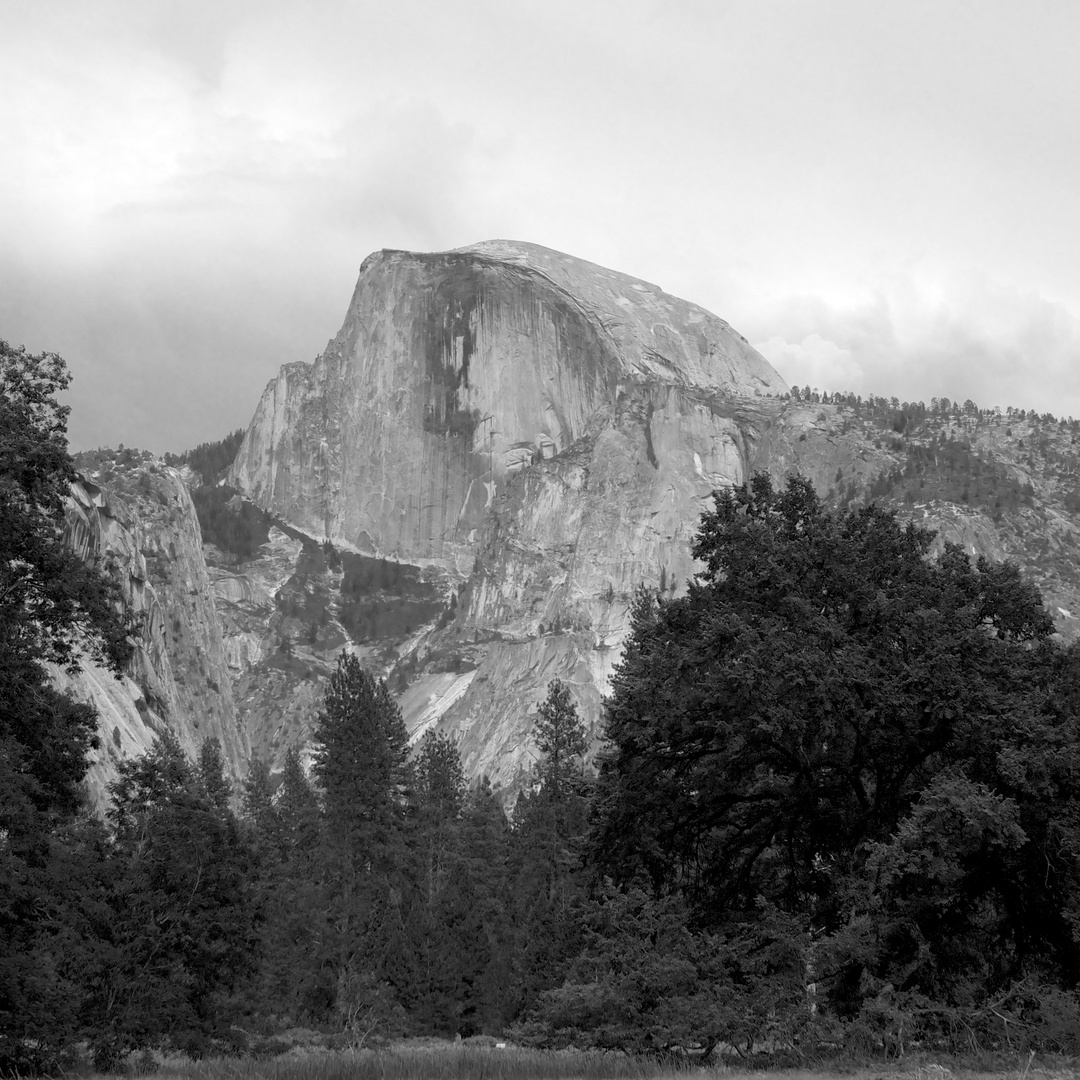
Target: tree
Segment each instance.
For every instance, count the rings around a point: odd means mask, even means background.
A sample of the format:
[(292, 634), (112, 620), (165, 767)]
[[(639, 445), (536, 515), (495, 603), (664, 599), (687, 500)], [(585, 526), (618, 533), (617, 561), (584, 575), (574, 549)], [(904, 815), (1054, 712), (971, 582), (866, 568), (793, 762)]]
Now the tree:
[(398, 1022), (390, 979), (403, 947), (404, 928), (401, 906), (409, 857), (405, 833), (412, 789), (407, 729), (384, 680), (375, 678), (363, 669), (356, 657), (343, 652), (329, 681), (314, 733), (317, 744), (314, 773), (321, 789), (323, 816), (320, 875), (329, 900), (324, 947), (325, 968), (336, 977), (335, 1005), (347, 1028), (355, 1033), (367, 1030), (368, 1019), (378, 1025)]
[(75, 474), (66, 446), (67, 407), (58, 405), (54, 397), (71, 382), (61, 358), (53, 354), (31, 355), (0, 341), (0, 738), (4, 745), (3, 819), (0, 823), (6, 829), (18, 828), (16, 805), (38, 812), (70, 814), (79, 804), (78, 784), (86, 770), (85, 753), (93, 741), (94, 713), (51, 689), (43, 663), (74, 665), (83, 649), (121, 670), (130, 658), (129, 625), (119, 613), (120, 599), (115, 586), (85, 564), (63, 541), (64, 501)]
[[(1072, 738), (1075, 661), (1051, 641), (1052, 624), (1037, 593), (1011, 565), (975, 560), (950, 544), (936, 561), (928, 558), (932, 535), (872, 506), (858, 511), (827, 511), (806, 479), (794, 477), (779, 491), (761, 474), (739, 489), (717, 494), (715, 510), (704, 514), (693, 552), (706, 568), (681, 599), (640, 598), (607, 711), (608, 754), (601, 775), (591, 857), (621, 882), (644, 871), (654, 888), (684, 895), (695, 926), (715, 931), (769, 903), (824, 939), (842, 936), (864, 916), (877, 939), (836, 964), (827, 992), (855, 1013), (891, 971), (901, 986), (951, 1003), (978, 1000), (1035, 965), (1074, 986), (1079, 949), (1069, 930), (1079, 895), (1073, 863), (1050, 855), (1078, 843)], [(931, 962), (913, 967), (900, 961), (934, 939), (933, 906), (919, 901), (904, 870), (915, 851), (940, 850), (941, 869), (921, 881), (942, 904), (993, 910), (987, 918), (949, 922), (950, 940), (930, 948)], [(1033, 778), (1050, 765), (1042, 752), (1052, 744), (1068, 750), (1056, 770), (1060, 810)], [(993, 934), (999, 940), (990, 964), (961, 973), (954, 955), (970, 955)], [(881, 888), (891, 898), (896, 924), (920, 927), (905, 943), (885, 932)], [(949, 967), (958, 978), (936, 978)]]
[(510, 859), (512, 919), (516, 931), (515, 952), (515, 978), (522, 1008), (529, 1009), (539, 993), (560, 982), (568, 962), (580, 944), (580, 916), (584, 893), (582, 854), (588, 811), (588, 785), (579, 760), (586, 747), (584, 729), (567, 686), (557, 679), (551, 682), (535, 730), (541, 757), (534, 772), (540, 784), (537, 790), (520, 794), (515, 807)]
[(259, 972), (250, 989), (251, 1008), (258, 1014), (283, 1018), (296, 1023), (306, 1020), (325, 1023), (334, 1004), (336, 980), (324, 970), (324, 946), (325, 914), (329, 902), (324, 873), (324, 858), (318, 802), (295, 747), (286, 752), (281, 779), (275, 796), (271, 796), (271, 781), (266, 763), (253, 762), (246, 785), (245, 814), (252, 825), (262, 860), (260, 886), (263, 917)]
[(383, 679), (377, 679), (364, 670), (355, 656), (342, 652), (328, 685), (313, 737), (317, 745), (313, 772), (322, 789), (324, 815), (329, 829), (349, 843), (368, 846), (367, 857), (376, 854), (375, 849), (393, 843), (392, 834), (396, 823), (401, 821), (411, 785), (408, 734), (399, 709)]
[(654, 897), (644, 881), (619, 888), (605, 882), (585, 910), (584, 947), (570, 964), (564, 983), (543, 993), (533, 1014), (514, 1035), (543, 1045), (589, 1047), (648, 1053), (700, 1046), (700, 1060), (707, 1062), (721, 1041), (746, 1054), (763, 1041), (789, 1043), (809, 1021), (800, 937), (790, 918), (766, 909), (754, 923), (730, 926), (725, 934), (691, 933), (684, 904), (679, 896)]
[(220, 741), (216, 736), (204, 740), (200, 747), (198, 762), (198, 778), (202, 791), (218, 810), (224, 811), (228, 810), (231, 793), (231, 786), (224, 772), (224, 762)]
[(415, 762), (417, 827), (416, 841), (420, 858), (419, 885), (426, 904), (434, 905), (457, 861), (460, 819), (465, 806), (467, 790), (459, 754), (455, 745), (447, 736), (429, 730), (421, 741)]
[(86, 974), (87, 997), (83, 1005), (98, 1067), (113, 1068), (128, 1050), (153, 1045), (165, 1037), (199, 1051), (210, 1037), (229, 1024), (228, 997), (253, 971), (257, 914), (253, 849), (230, 811), (206, 792), (202, 778), (186, 759), (174, 735), (166, 732), (143, 757), (121, 763), (112, 790), (113, 843), (107, 851), (104, 899), (93, 933), (98, 943), (97, 961)]
[(49, 1056), (71, 1030), (76, 991), (56, 974), (64, 968), (62, 951), (69, 945), (54, 889), (57, 867), (74, 858), (69, 825), (81, 803), (80, 783), (87, 769), (86, 753), (96, 740), (94, 710), (57, 691), (50, 682), (47, 664), (74, 666), (85, 651), (121, 672), (131, 655), (130, 624), (122, 615), (118, 590), (63, 543), (64, 500), (75, 474), (66, 444), (67, 409), (55, 398), (71, 381), (62, 358), (52, 353), (33, 355), (0, 340), (0, 938), (0, 1072), (49, 1068)]
[(579, 717), (568, 687), (557, 678), (549, 683), (547, 699), (539, 706), (540, 717), (534, 728), (535, 739), (542, 756), (538, 771), (543, 789), (549, 798), (557, 802), (565, 796), (574, 779), (581, 775), (581, 760), (587, 748), (585, 729)]

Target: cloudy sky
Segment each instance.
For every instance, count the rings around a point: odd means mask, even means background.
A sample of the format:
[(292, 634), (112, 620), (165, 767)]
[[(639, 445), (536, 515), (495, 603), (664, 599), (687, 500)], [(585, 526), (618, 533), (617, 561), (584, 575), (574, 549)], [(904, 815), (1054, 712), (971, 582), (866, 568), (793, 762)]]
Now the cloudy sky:
[(313, 359), (340, 326), (361, 259), (381, 247), (440, 250), (491, 238), (529, 239), (647, 279), (726, 318), (765, 353), (790, 383), (926, 400), (936, 395), (1080, 416), (1080, 3), (1060, 0), (250, 0), (0, 0), (0, 338), (65, 355), (73, 373), (71, 436), (75, 449), (116, 443), (176, 451), (246, 424), (263, 387), (284, 361)]

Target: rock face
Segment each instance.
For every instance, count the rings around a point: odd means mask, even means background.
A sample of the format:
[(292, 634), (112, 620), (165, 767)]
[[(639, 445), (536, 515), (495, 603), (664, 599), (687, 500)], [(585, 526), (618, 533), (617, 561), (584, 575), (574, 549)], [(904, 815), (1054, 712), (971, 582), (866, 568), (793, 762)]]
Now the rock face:
[(171, 729), (192, 758), (206, 737), (219, 738), (228, 770), (235, 781), (245, 774), (250, 753), (247, 737), (238, 725), (219, 621), (210, 590), (198, 523), (188, 490), (179, 474), (144, 453), (124, 451), (88, 454), (78, 460), (83, 476), (72, 488), (66, 511), (65, 540), (84, 559), (118, 581), (127, 607), (143, 621), (133, 660), (123, 678), (87, 660), (76, 675), (56, 670), (55, 679), (79, 699), (91, 702), (98, 709), (100, 747), (92, 753), (92, 764), (86, 781), (93, 803), (103, 806), (119, 760), (143, 753), (163, 730)]
[(453, 619), (401, 643), (395, 658), (404, 710), (414, 733), (436, 724), (457, 736), (467, 770), (513, 787), (533, 759), (529, 733), (550, 678), (572, 682), (584, 717), (595, 724), (613, 665), (620, 654), (634, 590), (641, 584), (677, 589), (693, 571), (688, 548), (702, 509), (715, 487), (742, 482), (775, 413), (767, 401), (789, 389), (777, 373), (726, 322), (645, 282), (534, 245), (492, 242), (437, 255), (384, 251), (366, 259), (342, 330), (313, 364), (290, 364), (268, 385), (244, 438), (229, 480), (260, 507), (301, 529), (355, 551), (439, 569)]
[[(723, 321), (646, 283), (534, 245), (493, 242), (438, 255), (383, 251), (365, 260), (342, 330), (313, 364), (287, 364), (265, 390), (234, 465), (231, 482), (257, 503), (311, 534), (332, 536), (364, 550), (409, 562), (436, 559), (467, 567), (496, 495), (531, 462), (559, 456), (605, 423), (619, 405), (639, 408), (639, 428), (648, 440), (652, 412), (670, 403), (673, 416), (686, 393), (711, 389), (735, 396), (785, 392), (786, 386), (765, 360)], [(697, 447), (703, 474), (728, 475), (738, 459), (737, 433), (720, 428), (720, 439)], [(655, 403), (644, 387), (665, 391)]]

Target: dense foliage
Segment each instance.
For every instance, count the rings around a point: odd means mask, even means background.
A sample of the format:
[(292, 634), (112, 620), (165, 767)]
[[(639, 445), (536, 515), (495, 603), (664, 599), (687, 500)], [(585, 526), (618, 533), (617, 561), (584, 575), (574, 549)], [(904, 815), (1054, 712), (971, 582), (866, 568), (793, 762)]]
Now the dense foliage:
[(73, 665), (84, 650), (121, 669), (131, 653), (116, 592), (62, 544), (64, 500), (74, 474), (66, 443), (67, 408), (54, 400), (70, 381), (63, 360), (54, 354), (33, 355), (0, 341), (0, 1072), (48, 1059), (55, 1041), (71, 1031), (73, 1003), (64, 978), (68, 929), (54, 919), (58, 886), (67, 876), (73, 852), (67, 834), (80, 803), (79, 784), (87, 769), (86, 752), (94, 742), (95, 718), (93, 710), (56, 691), (49, 680), (47, 664)]
[(174, 466), (189, 465), (200, 477), (200, 486), (215, 486), (223, 477), (225, 472), (234, 461), (241, 445), (244, 433), (243, 429), (237, 429), (221, 440), (199, 444), (193, 449), (178, 455), (170, 454), (165, 455), (166, 464)]
[(243, 560), (251, 557), (268, 538), (270, 522), (267, 515), (243, 499), (236, 490), (222, 483), (226, 472), (235, 459), (243, 439), (243, 429), (237, 429), (221, 440), (204, 443), (179, 455), (165, 454), (165, 463), (174, 466), (188, 466), (198, 475), (198, 482), (192, 485), (191, 492), (203, 540)]
[(243, 500), (237, 491), (227, 486), (204, 486), (193, 488), (191, 493), (203, 540), (241, 559), (249, 559), (268, 538), (270, 524), (267, 515), (251, 504)]
[(817, 1020), (858, 1021), (879, 1040), (883, 1014), (907, 1015), (908, 1030), (943, 1036), (1036, 981), (1073, 994), (1080, 974), (1080, 731), (1076, 707), (1080, 650), (1057, 645), (1040, 598), (1011, 565), (971, 559), (950, 545), (936, 561), (926, 558), (932, 536), (877, 509), (827, 511), (807, 481), (795, 477), (779, 492), (761, 475), (742, 489), (722, 493), (704, 516), (694, 551), (706, 568), (684, 598), (640, 601), (609, 706), (610, 755), (601, 777), (592, 857), (618, 883), (645, 880), (654, 896), (679, 896), (698, 932), (726, 936), (770, 910), (792, 918), (799, 932), (791, 940), (813, 973)]

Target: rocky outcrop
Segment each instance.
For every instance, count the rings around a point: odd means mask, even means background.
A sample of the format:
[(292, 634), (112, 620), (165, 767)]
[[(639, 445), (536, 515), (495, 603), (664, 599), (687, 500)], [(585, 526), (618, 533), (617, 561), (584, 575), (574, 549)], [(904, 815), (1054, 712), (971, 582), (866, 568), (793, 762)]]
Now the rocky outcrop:
[(548, 681), (556, 675), (574, 684), (582, 713), (593, 725), (626, 633), (633, 592), (640, 585), (679, 589), (693, 570), (688, 547), (702, 508), (715, 487), (741, 482), (776, 411), (768, 402), (788, 392), (785, 382), (743, 338), (719, 318), (642, 281), (534, 245), (493, 242), (441, 254), (384, 251), (365, 260), (342, 330), (313, 364), (287, 364), (262, 395), (229, 479), (262, 508), (316, 537), (405, 563), (441, 566), (453, 595), (453, 618), (401, 642), (387, 666), (398, 673), (405, 715), (414, 733), (438, 725), (458, 738), (467, 770), (513, 788), (533, 758), (529, 734)]
[(238, 724), (217, 612), (211, 595), (198, 523), (188, 490), (178, 473), (147, 454), (121, 450), (83, 455), (78, 462), (83, 474), (72, 487), (66, 510), (65, 541), (86, 561), (118, 582), (126, 606), (140, 621), (135, 653), (127, 672), (121, 677), (86, 658), (75, 675), (58, 669), (54, 674), (58, 683), (97, 708), (100, 745), (93, 753), (87, 783), (93, 803), (102, 806), (118, 761), (144, 752), (164, 729), (172, 730), (192, 758), (205, 738), (218, 737), (232, 779), (244, 776), (250, 752), (246, 735)]

